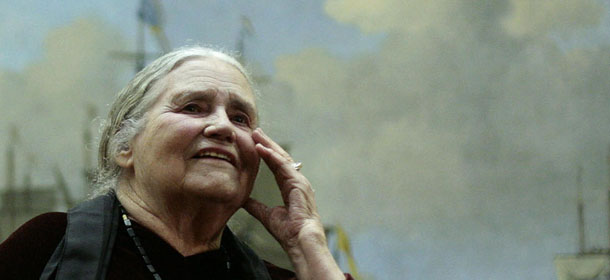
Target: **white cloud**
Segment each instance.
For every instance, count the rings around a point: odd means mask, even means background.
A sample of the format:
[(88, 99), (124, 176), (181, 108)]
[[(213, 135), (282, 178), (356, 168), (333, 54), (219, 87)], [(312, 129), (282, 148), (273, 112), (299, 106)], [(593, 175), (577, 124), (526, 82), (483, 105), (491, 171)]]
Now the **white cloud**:
[[(370, 6), (358, 1), (327, 1), (327, 13), (339, 21), (358, 25), (364, 32), (389, 32), (378, 53), (363, 54), (350, 60), (341, 60), (323, 51), (308, 49), (296, 54), (280, 57), (276, 62), (276, 79), (289, 88), (291, 115), (286, 121), (274, 120), (287, 128), (287, 134), (294, 136), (294, 157), (306, 163), (305, 173), (314, 184), (321, 211), (328, 222), (340, 222), (353, 232), (375, 227), (398, 234), (414, 244), (446, 244), (456, 251), (438, 260), (446, 271), (477, 270), (478, 278), (488, 278), (504, 266), (502, 250), (524, 252), (523, 262), (536, 263), (536, 271), (518, 272), (520, 280), (527, 275), (552, 275), (552, 267), (546, 265), (553, 254), (568, 251), (574, 210), (565, 204), (573, 203), (576, 167), (582, 163), (591, 182), (603, 182), (607, 176), (603, 157), (610, 142), (610, 82), (604, 77), (610, 63), (608, 47), (565, 53), (547, 36), (548, 32), (596, 24), (600, 13), (593, 13), (593, 20), (579, 18), (600, 6), (582, 0), (565, 9), (560, 2), (544, 2), (537, 8), (546, 10), (547, 14), (517, 15), (508, 3), (499, 1), (477, 6), (471, 2), (419, 1), (379, 1)], [(487, 262), (486, 268), (475, 268), (476, 264), (454, 261), (461, 254)], [(437, 275), (438, 267), (429, 266), (413, 276)], [(588, 185), (588, 193), (603, 192), (605, 183)], [(524, 17), (529, 19), (508, 29), (507, 21)], [(472, 253), (498, 251), (498, 257), (472, 255)], [(597, 236), (591, 236), (591, 245), (604, 241)], [(432, 249), (415, 245), (418, 254)], [(544, 242), (546, 247), (532, 248), (532, 243)], [(604, 220), (589, 227), (597, 232)], [(282, 95), (272, 91), (271, 98)]]
[(430, 26), (445, 23), (451, 12), (454, 12), (459, 2), (444, 0), (427, 1), (423, 0), (415, 0), (405, 1), (397, 0), (377, 1), (374, 3), (364, 0), (330, 0), (325, 2), (325, 11), (332, 17), (342, 23), (346, 23), (355, 24), (365, 32), (383, 32), (400, 30), (417, 31), (423, 30)]
[[(69, 180), (70, 186), (75, 188), (75, 196), (83, 196), (84, 189), (81, 170), (83, 154), (83, 132), (86, 126), (94, 126), (94, 123), (86, 123), (88, 103), (98, 108), (98, 114), (106, 110), (105, 105), (111, 101), (118, 90), (117, 81), (125, 72), (130, 64), (115, 60), (110, 55), (110, 51), (122, 50), (122, 40), (117, 31), (110, 29), (99, 19), (78, 19), (71, 24), (52, 31), (45, 40), (45, 51), (42, 59), (27, 66), (23, 72), (19, 73), (4, 71), (0, 74), (1, 109), (10, 117), (0, 120), (0, 127), (5, 129), (12, 125), (17, 126), (20, 136), (20, 146), (17, 153), (19, 158), (23, 158), (27, 154), (34, 155), (36, 167), (33, 175), (37, 184), (50, 184), (54, 182), (51, 176), (51, 169), (56, 163), (60, 166)], [(18, 170), (20, 174), (17, 178), (21, 180), (25, 166), (21, 165)], [(95, 128), (90, 129), (95, 132)]]
[(541, 36), (553, 31), (558, 32), (563, 32), (584, 27), (591, 27), (599, 24), (604, 11), (602, 4), (598, 0), (566, 1), (540, 0), (536, 1), (522, 0), (510, 0), (511, 7), (511, 11), (505, 19), (501, 22), (508, 33), (518, 37), (525, 36)]

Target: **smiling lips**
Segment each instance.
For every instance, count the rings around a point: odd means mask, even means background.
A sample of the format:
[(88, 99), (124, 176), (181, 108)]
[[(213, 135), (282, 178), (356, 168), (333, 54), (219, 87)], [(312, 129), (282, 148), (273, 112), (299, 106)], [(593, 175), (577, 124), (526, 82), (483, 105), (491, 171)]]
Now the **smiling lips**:
[(231, 154), (220, 151), (202, 150), (194, 157), (199, 158), (212, 158), (224, 160), (232, 164), (234, 163), (233, 157)]

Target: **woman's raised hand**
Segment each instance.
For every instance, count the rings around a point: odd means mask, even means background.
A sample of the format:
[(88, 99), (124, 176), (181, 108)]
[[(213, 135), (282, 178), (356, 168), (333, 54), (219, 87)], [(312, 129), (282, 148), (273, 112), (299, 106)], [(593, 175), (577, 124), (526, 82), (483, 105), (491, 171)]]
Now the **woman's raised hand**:
[(290, 258), (299, 279), (346, 279), (332, 257), (328, 248), (323, 226), (315, 205), (314, 191), (309, 181), (295, 166), (295, 162), (287, 152), (264, 133), (261, 128), (257, 128), (252, 136), (256, 144), (256, 149), (260, 156), (265, 162), (273, 173), (281, 193), (284, 205), (271, 207), (251, 198), (245, 203), (244, 208), (253, 216), (260, 221), (281, 245)]

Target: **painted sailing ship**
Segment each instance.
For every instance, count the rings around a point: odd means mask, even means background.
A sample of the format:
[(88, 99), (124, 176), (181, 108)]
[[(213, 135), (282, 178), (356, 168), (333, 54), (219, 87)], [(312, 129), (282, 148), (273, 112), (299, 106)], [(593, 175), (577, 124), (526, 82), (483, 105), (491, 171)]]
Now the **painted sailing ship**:
[[(577, 205), (578, 216), (579, 242), (579, 252), (575, 254), (559, 254), (555, 256), (554, 260), (557, 276), (559, 280), (606, 280), (610, 279), (610, 248), (592, 249), (587, 249), (586, 242), (584, 219), (584, 205), (582, 197), (582, 168), (579, 167), (577, 179), (578, 194)], [(610, 245), (610, 183), (607, 190), (608, 212), (608, 236)], [(610, 176), (610, 149), (607, 159)]]

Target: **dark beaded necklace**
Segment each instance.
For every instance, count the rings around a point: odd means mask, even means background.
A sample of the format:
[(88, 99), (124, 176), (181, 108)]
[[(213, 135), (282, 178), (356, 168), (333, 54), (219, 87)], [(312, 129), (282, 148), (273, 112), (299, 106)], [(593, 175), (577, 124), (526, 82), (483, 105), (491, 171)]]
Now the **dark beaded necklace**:
[[(127, 231), (128, 235), (130, 236), (138, 250), (144, 261), (146, 265), (148, 270), (150, 271), (153, 276), (155, 280), (162, 280), (161, 276), (158, 273), (152, 264), (145, 250), (142, 245), (140, 240), (133, 229), (131, 221), (122, 205), (119, 205), (120, 210), (122, 219)], [(221, 246), (221, 248), (225, 256), (226, 260), (226, 266), (228, 272), (231, 266), (230, 260), (225, 248)]]
[(135, 233), (134, 229), (133, 231), (131, 220), (128, 217), (125, 210), (121, 204), (120, 209), (123, 222), (126, 227), (127, 232), (133, 241), (136, 246), (146, 265), (149, 270), (153, 276), (155, 280), (160, 280), (162, 279), (152, 264), (145, 250), (142, 246), (140, 240)]

